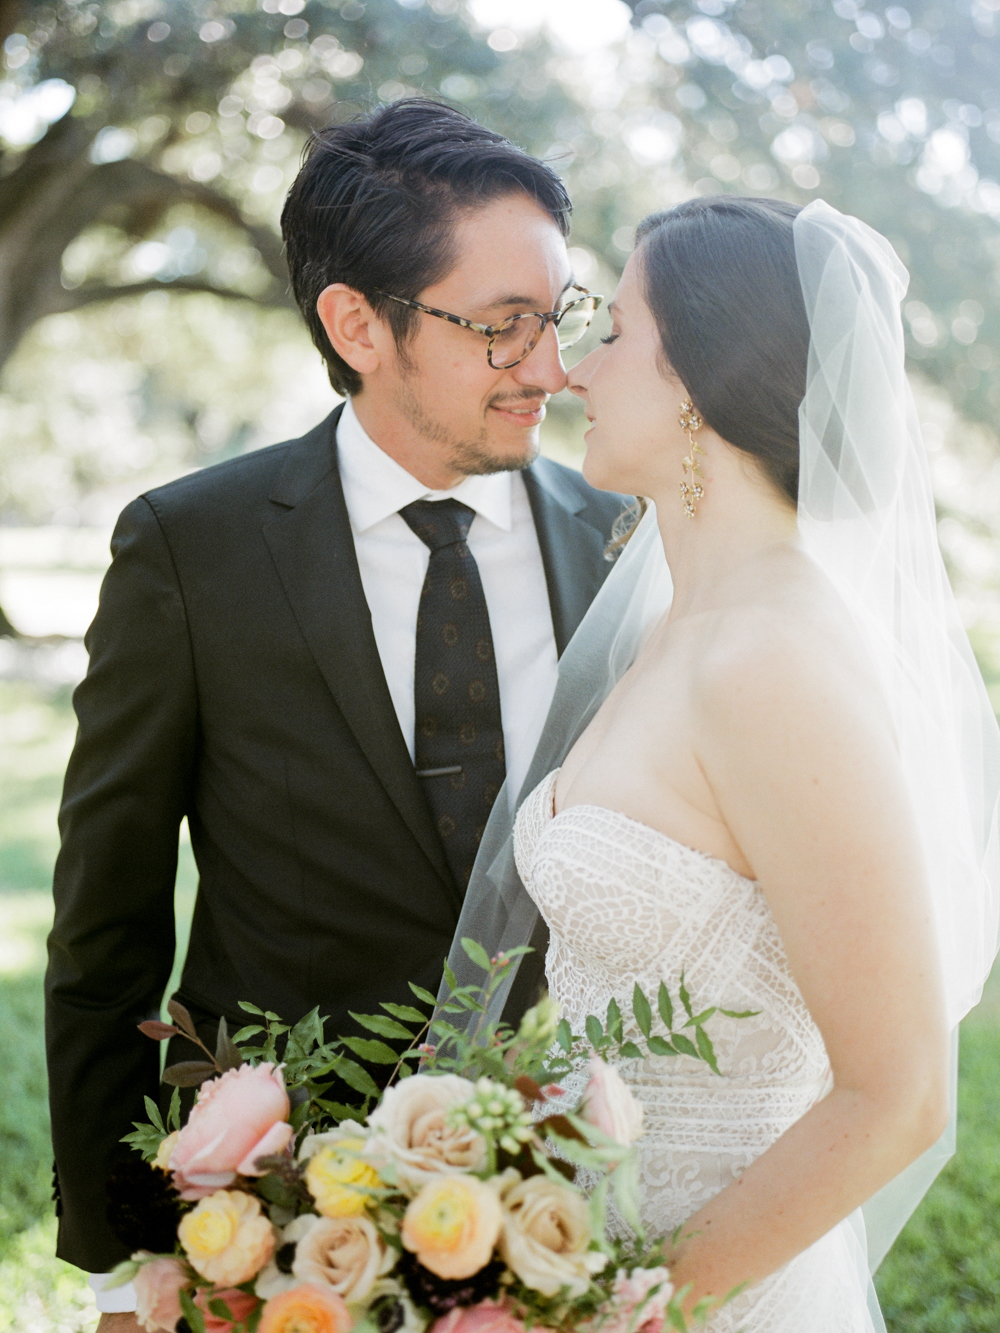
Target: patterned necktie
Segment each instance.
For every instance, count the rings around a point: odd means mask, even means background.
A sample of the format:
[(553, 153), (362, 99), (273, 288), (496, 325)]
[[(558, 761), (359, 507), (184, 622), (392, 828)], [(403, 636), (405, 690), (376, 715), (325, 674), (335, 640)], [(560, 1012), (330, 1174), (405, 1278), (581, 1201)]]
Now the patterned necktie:
[(477, 565), (465, 541), (476, 512), (453, 499), (439, 501), (419, 500), (398, 511), (416, 535), (431, 549), (418, 610), (414, 683), (415, 717), (415, 764), (458, 889), (465, 891), (485, 825), (505, 776), (505, 766), (500, 697), (488, 611)]

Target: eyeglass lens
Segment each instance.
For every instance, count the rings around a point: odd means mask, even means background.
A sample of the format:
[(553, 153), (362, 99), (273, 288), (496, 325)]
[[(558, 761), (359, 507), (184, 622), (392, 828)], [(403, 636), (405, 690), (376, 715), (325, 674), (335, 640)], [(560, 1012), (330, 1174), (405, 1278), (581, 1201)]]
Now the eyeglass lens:
[[(504, 368), (524, 359), (535, 346), (543, 330), (543, 321), (536, 316), (529, 316), (516, 319), (506, 328), (498, 332), (493, 339), (489, 359), (494, 368)], [(582, 338), (589, 326), (597, 306), (592, 298), (584, 298), (574, 302), (566, 309), (557, 327), (559, 349), (569, 348)]]

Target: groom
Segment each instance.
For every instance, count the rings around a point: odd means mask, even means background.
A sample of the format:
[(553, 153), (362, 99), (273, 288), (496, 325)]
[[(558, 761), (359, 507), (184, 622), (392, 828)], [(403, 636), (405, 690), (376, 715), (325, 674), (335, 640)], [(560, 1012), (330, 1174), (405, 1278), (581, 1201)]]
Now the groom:
[[(158, 1093), (158, 1049), (135, 1025), (158, 1011), (174, 957), (173, 897), (179, 824), (186, 816), (201, 881), (178, 995), (209, 1040), (221, 1014), (239, 1027), (244, 998), (294, 1021), (317, 1004), (334, 1033), (350, 1029), (349, 1013), (409, 999), (408, 979), (436, 990), (481, 832), (504, 776), (519, 790), (554, 686), (557, 659), (607, 573), (603, 550), (621, 503), (588, 487), (577, 474), (535, 455), (546, 398), (566, 385), (559, 340), (584, 327), (594, 304), (574, 285), (565, 247), (570, 201), (551, 169), (453, 110), (427, 101), (402, 101), (315, 138), (282, 215), (293, 289), (344, 405), (303, 438), (242, 456), (143, 495), (121, 514), (97, 616), (89, 632), (90, 671), (74, 697), (80, 729), (66, 778), (47, 987), (47, 1036), (62, 1257), (99, 1275), (126, 1255), (105, 1221), (105, 1182), (133, 1120), (146, 1120), (142, 1097)], [(133, 1314), (105, 1313), (101, 1329), (135, 1329)], [(128, 1309), (119, 1291), (98, 1298), (107, 1311)]]

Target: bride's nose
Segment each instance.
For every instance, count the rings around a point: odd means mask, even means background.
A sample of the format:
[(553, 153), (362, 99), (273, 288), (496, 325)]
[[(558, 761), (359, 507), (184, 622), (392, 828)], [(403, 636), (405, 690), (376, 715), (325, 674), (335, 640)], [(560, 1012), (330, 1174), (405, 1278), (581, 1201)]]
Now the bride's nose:
[(588, 392), (590, 375), (595, 352), (591, 352), (576, 365), (567, 371), (567, 387), (572, 393), (581, 398), (586, 398)]

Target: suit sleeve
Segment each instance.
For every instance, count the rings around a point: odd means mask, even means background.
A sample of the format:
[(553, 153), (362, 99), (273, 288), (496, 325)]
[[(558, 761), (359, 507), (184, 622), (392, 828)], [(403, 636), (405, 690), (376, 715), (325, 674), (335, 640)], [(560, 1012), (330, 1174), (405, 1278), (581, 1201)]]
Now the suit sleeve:
[(175, 945), (173, 902), (179, 830), (192, 787), (197, 725), (196, 689), (189, 632), (180, 585), (166, 539), (149, 501), (139, 498), (123, 512), (112, 540), (113, 560), (102, 587), (98, 613), (86, 637), (90, 667), (74, 696), (79, 731), (67, 772), (59, 820), (62, 843), (54, 878), (55, 914), (46, 979), (46, 1033), (57, 1194), (61, 1205), (58, 1256), (91, 1271), (105, 1271), (127, 1255), (106, 1222), (106, 1181), (113, 1163), (128, 1151), (119, 1141), (136, 1120), (146, 1120), (144, 1094), (156, 1097), (159, 1075), (159, 1047), (136, 1031), (136, 1024), (158, 1011), (172, 967)]

